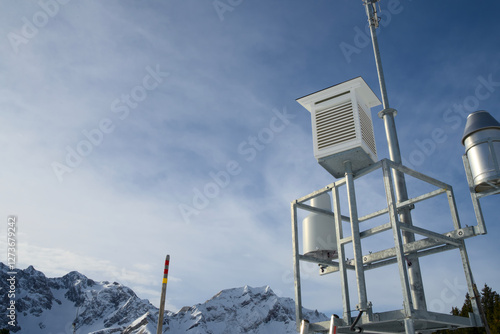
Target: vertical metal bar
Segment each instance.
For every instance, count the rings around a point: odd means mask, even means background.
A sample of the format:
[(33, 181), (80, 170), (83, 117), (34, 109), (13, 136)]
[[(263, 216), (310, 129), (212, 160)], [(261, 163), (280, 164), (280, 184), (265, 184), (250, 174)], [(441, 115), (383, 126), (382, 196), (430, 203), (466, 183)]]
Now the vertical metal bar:
[(352, 240), (353, 245), (355, 269), (359, 302), (357, 306), (358, 310), (363, 311), (368, 311), (368, 306), (366, 284), (363, 265), (363, 258), (358, 217), (352, 169), (352, 165), (350, 161), (344, 162), (346, 182), (348, 197), (350, 215)]
[(483, 307), (481, 303), (481, 300), (479, 292), (477, 289), (476, 285), (474, 284), (473, 288), (474, 290), (474, 299), (479, 302), (477, 302), (479, 310), (481, 320), (485, 330), (486, 334), (491, 334), (491, 333), (487, 320)]
[(302, 320), (300, 328), (300, 334), (309, 334), (309, 326), (310, 324), (308, 320)]
[(165, 302), (166, 294), (166, 290), (168, 278), (168, 271), (169, 267), (170, 255), (166, 255), (165, 263), (164, 268), (164, 273), (162, 283), (162, 289), (161, 296), (159, 313), (157, 329), (157, 334), (161, 334), (162, 332), (163, 320), (164, 316)]
[(470, 192), (476, 218), (478, 224), (475, 230), (476, 234), (487, 234), (486, 226), (484, 220), (480, 203), (475, 190), (472, 173), (470, 167), (469, 160), (466, 154), (462, 156), (466, 174)]
[(386, 160), (383, 160), (382, 166), (386, 196), (395, 245), (396, 255), (399, 271), (402, 290), (404, 303), (404, 309), (407, 317), (411, 317), (413, 308), (409, 283), (409, 278), (405, 266), (404, 249), (398, 221), (397, 218), (396, 204), (395, 200), (393, 184), (390, 170)]
[(302, 318), (302, 306), (301, 295), (300, 272), (299, 247), (298, 233), (297, 216), (297, 201), (293, 201), (291, 204), (292, 226), (293, 251), (294, 271), (295, 302), (296, 321), (297, 331), (300, 331), (301, 324)]
[(336, 320), (335, 322), (336, 316), (334, 315), (332, 315), (330, 321), (329, 334), (337, 334), (337, 327)]
[(408, 318), (404, 320), (405, 328), (405, 334), (415, 334), (414, 323), (413, 324), (413, 319), (409, 318)]
[[(365, 0), (364, 2), (369, 23), (372, 41), (382, 97), (384, 110), (379, 113), (379, 117), (383, 118), (385, 126), (390, 158), (393, 161), (399, 165), (402, 161), (394, 117), (397, 111), (390, 108), (388, 99), (378, 43), (376, 31), (378, 24), (377, 18), (374, 11), (375, 5), (379, 0)], [(426, 310), (426, 303), (418, 257), (414, 256), (410, 256), (409, 260), (413, 263), (409, 270), (409, 275), (413, 302), (415, 309)], [(408, 200), (408, 196), (404, 174), (399, 171), (393, 170), (397, 202), (402, 202)], [(409, 208), (402, 208), (400, 215), (400, 221), (411, 226), (412, 222), (411, 216)], [(415, 242), (415, 237), (413, 233), (405, 231), (403, 237), (405, 243)]]
[[(490, 330), (480, 303), (480, 299), (478, 298), (475, 283), (473, 278), (467, 251), (465, 245), (465, 243), (462, 239), (462, 246), (460, 247), (460, 251), (468, 288), (469, 295), (471, 298), (471, 302), (476, 321), (481, 321), (485, 328), (486, 333), (490, 334)], [(476, 217), (478, 224), (473, 231), (477, 234), (486, 234), (487, 232), (481, 207), (475, 188), (469, 161), (467, 154), (463, 154), (463, 161), (468, 183), (472, 201)]]
[(376, 32), (376, 28), (378, 25), (378, 20), (375, 16), (373, 7), (378, 0), (365, 0), (364, 4), (365, 4), (366, 11), (368, 18), (370, 28), (373, 47), (376, 64), (381, 92), (382, 97), (383, 109), (389, 109), (389, 104), (385, 82), (385, 79), (382, 66), (380, 53), (378, 45), (378, 41)]
[(454, 227), (456, 230), (461, 228), (461, 225), (457, 208), (453, 190), (451, 189), (447, 191), (447, 195), (450, 208), (450, 210), (454, 225)]
[(345, 245), (340, 241), (343, 237), (343, 231), (341, 214), (339, 192), (338, 187), (335, 186), (332, 190), (333, 207), (335, 216), (335, 221), (337, 249), (338, 255), (339, 269), (341, 281), (342, 296), (343, 310), (343, 318), (345, 325), (351, 324), (351, 313), (349, 291), (348, 285), (347, 270), (345, 260)]
[(466, 248), (465, 243), (462, 239), (462, 244), (459, 248), (463, 266), (467, 284), (469, 296), (471, 301), (472, 309), (477, 321), (482, 321), (480, 309), (477, 301), (475, 297), (475, 292), (474, 288), (475, 284), (471, 269), (467, 251)]

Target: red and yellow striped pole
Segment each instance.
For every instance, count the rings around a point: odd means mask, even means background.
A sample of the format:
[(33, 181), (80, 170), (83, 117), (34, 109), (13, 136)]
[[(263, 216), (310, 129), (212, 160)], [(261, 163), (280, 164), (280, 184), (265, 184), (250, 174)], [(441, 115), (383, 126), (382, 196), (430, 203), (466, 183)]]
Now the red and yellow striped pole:
[(170, 255), (167, 255), (165, 260), (164, 273), (162, 283), (162, 289), (161, 296), (159, 313), (157, 330), (157, 334), (161, 334), (162, 332), (163, 320), (164, 315), (165, 303), (166, 290), (168, 278), (168, 272), (170, 259)]

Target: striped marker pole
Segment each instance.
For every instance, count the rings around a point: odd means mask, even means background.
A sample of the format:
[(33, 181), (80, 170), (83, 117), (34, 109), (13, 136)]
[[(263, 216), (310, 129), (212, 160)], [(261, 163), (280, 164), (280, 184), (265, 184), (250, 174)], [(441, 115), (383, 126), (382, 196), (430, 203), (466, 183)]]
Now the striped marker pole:
[(168, 272), (170, 259), (170, 255), (167, 255), (165, 260), (164, 273), (162, 283), (162, 288), (160, 304), (158, 323), (157, 330), (157, 334), (161, 334), (162, 332), (163, 320), (164, 316), (165, 302), (166, 290), (168, 278)]

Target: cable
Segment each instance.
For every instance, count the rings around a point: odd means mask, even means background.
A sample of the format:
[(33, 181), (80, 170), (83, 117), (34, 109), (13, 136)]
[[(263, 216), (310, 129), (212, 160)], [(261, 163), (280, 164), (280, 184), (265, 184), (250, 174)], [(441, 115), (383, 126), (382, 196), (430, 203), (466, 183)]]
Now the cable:
[(350, 331), (355, 331), (359, 333), (363, 332), (362, 331), (362, 328), (358, 327), (355, 327), (358, 322), (360, 319), (364, 311), (362, 310), (361, 310), (353, 323), (350, 327)]

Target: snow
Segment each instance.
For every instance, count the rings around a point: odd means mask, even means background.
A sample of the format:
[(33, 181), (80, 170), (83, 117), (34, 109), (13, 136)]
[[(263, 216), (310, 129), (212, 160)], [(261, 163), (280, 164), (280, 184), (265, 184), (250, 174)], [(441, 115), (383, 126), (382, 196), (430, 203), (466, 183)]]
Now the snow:
[[(26, 309), (18, 314), (18, 323), (23, 329), (19, 332), (34, 334), (60, 334), (73, 333), (72, 323), (76, 322), (76, 333), (105, 334), (121, 333), (126, 334), (156, 334), (158, 310), (146, 300), (140, 300), (131, 289), (118, 283), (95, 282), (76, 272), (72, 272), (61, 278), (48, 278), (31, 267), (18, 273), (19, 281), (19, 298), (25, 302)], [(295, 314), (295, 305), (293, 299), (278, 297), (269, 286), (257, 287), (244, 286), (221, 291), (205, 302), (183, 309), (176, 313), (166, 312), (164, 320), (163, 333), (216, 334), (229, 334), (248, 333), (253, 334), (296, 333)], [(313, 311), (304, 309), (304, 316), (313, 322), (329, 320), (326, 316)], [(7, 276), (3, 266), (0, 272), (0, 276)], [(0, 319), (0, 328), (6, 325)]]
[(30, 314), (18, 314), (18, 322), (22, 327), (22, 332), (36, 334), (50, 334), (71, 333), (73, 332), (72, 323), (76, 315), (76, 309), (73, 302), (64, 297), (65, 291), (52, 289), (51, 290), (55, 298), (61, 302), (61, 304), (53, 303), (50, 312), (44, 311), (40, 317), (37, 317)]

